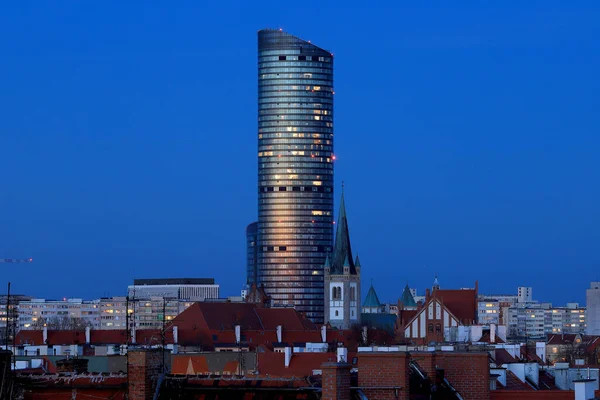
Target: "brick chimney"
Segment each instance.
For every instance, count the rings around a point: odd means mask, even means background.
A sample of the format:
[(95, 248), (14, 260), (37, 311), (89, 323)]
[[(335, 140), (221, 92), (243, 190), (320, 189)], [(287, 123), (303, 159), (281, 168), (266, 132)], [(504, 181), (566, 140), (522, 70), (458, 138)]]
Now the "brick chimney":
[(350, 365), (346, 363), (329, 363), (326, 363), (321, 366), (322, 372), (322, 393), (321, 400), (351, 400), (350, 381)]
[(151, 400), (153, 399), (161, 372), (162, 349), (130, 349), (128, 352), (128, 400)]

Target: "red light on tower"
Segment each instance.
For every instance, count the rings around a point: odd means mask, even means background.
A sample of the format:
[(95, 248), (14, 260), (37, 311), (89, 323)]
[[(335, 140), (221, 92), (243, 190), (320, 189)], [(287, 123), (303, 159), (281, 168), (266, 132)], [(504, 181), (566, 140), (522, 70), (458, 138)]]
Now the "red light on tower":
[(334, 155), (330, 158), (332, 158), (332, 160), (336, 160), (336, 156)]

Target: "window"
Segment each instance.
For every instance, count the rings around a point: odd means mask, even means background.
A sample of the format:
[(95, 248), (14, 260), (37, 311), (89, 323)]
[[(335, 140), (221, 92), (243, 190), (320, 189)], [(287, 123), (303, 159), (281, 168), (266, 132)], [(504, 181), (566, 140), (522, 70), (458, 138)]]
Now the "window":
[(436, 333), (439, 334), (441, 333), (441, 324), (436, 324)]
[(428, 333), (433, 333), (433, 324), (428, 324)]
[(339, 313), (336, 309), (335, 314), (336, 317), (339, 316)]
[(286, 56), (279, 56), (279, 60), (281, 61), (285, 61), (286, 60)]
[(335, 286), (332, 290), (332, 299), (335, 300), (341, 300), (341, 287)]

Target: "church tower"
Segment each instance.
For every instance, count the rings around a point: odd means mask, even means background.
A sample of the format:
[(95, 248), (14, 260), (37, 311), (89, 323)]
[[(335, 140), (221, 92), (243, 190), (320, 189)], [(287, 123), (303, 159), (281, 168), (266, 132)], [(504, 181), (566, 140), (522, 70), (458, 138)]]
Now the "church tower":
[(325, 323), (329, 322), (331, 326), (343, 329), (347, 329), (360, 322), (361, 305), (360, 282), (360, 262), (358, 256), (354, 260), (352, 254), (345, 205), (343, 187), (334, 248), (333, 253), (327, 256), (324, 267)]

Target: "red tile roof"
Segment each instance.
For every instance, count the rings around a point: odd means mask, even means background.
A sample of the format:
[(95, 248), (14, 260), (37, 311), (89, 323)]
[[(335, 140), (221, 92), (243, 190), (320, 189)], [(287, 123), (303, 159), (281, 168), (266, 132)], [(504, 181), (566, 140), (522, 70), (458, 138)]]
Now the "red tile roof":
[(336, 354), (332, 353), (293, 353), (289, 367), (285, 367), (285, 354), (267, 351), (263, 353), (258, 353), (258, 368), (259, 376), (282, 377), (304, 377), (311, 376), (313, 370), (320, 369), (322, 364), (326, 362), (336, 361)]
[(477, 320), (477, 291), (473, 289), (459, 290), (445, 290), (440, 289), (433, 291), (432, 296), (442, 301), (443, 305), (447, 307), (449, 311), (457, 317), (460, 321), (462, 323), (466, 325), (471, 325)]
[(22, 330), (17, 333), (15, 340), (15, 345), (23, 345), (27, 344), (32, 345), (43, 345), (43, 335), (42, 331), (26, 330)]
[(506, 386), (504, 386), (498, 381), (498, 388), (507, 390), (516, 391), (530, 391), (534, 390), (529, 384), (522, 382), (512, 371), (506, 370)]
[(494, 352), (494, 354), (493, 358), (495, 362), (496, 365), (500, 365), (514, 363), (518, 360), (514, 357), (504, 349), (502, 348), (496, 348)]
[(305, 318), (302, 314), (291, 308), (255, 308), (255, 312), (260, 320), (264, 330), (275, 330), (278, 325), (281, 325), (283, 330), (294, 330), (298, 331), (309, 330), (315, 330), (317, 329), (316, 325), (309, 320)]
[(200, 355), (194, 355), (192, 356), (177, 356), (173, 357), (172, 367), (172, 373), (175, 374), (189, 375), (202, 374), (206, 374), (210, 372), (207, 361), (205, 357)]

